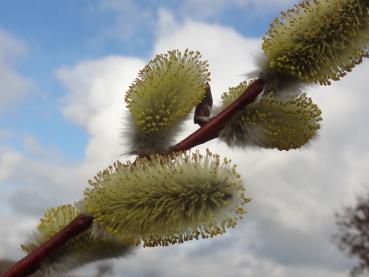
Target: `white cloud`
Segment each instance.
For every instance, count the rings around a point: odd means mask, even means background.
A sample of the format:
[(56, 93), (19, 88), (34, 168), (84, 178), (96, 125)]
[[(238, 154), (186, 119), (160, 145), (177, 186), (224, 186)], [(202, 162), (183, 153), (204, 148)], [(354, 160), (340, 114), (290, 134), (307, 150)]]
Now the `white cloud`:
[(0, 216), (1, 227), (0, 230), (1, 243), (0, 252), (0, 259), (9, 259), (19, 257), (24, 255), (21, 250), (20, 245), (29, 234), (29, 230), (33, 229), (37, 222), (35, 219), (28, 216), (9, 214), (5, 214), (1, 213)]
[(245, 16), (250, 16), (250, 11), (256, 12), (251, 15), (255, 17), (260, 17), (267, 13), (278, 11), (292, 5), (297, 2), (294, 0), (277, 0), (273, 1), (263, 0), (218, 0), (214, 1), (210, 0), (187, 0), (182, 2), (181, 10), (179, 9), (184, 17), (202, 19), (216, 18), (223, 12), (227, 9), (234, 8), (241, 9), (245, 11)]
[(7, 150), (3, 150), (0, 157), (0, 182), (8, 178), (15, 166), (19, 163), (21, 159), (21, 155), (12, 151)]
[(68, 203), (72, 203), (80, 200), (88, 179), (92, 177), (97, 172), (96, 165), (91, 165), (87, 163), (74, 164), (69, 161), (59, 152), (40, 144), (32, 138), (27, 138), (22, 148), (26, 149), (22, 153), (10, 148), (0, 150), (0, 218), (1, 226), (0, 235), (3, 239), (0, 240), (0, 259), (19, 259), (24, 253), (20, 250), (20, 246), (36, 228), (38, 220), (48, 208)]
[(82, 62), (73, 68), (63, 68), (58, 71), (58, 76), (70, 92), (63, 101), (62, 108), (64, 115), (74, 122), (79, 124), (84, 127), (90, 136), (90, 140), (86, 150), (86, 161), (93, 163), (97, 163), (100, 167), (105, 166), (110, 162), (117, 159), (124, 151), (122, 144), (125, 138), (122, 138), (123, 124), (123, 111), (125, 110), (124, 95), (125, 92), (136, 77), (137, 73), (144, 65), (144, 61), (136, 58), (116, 57), (112, 56), (98, 60)]
[(151, 5), (144, 4), (130, 0), (104, 0), (99, 2), (95, 9), (101, 12), (112, 11), (118, 14), (117, 25), (120, 29), (113, 28), (113, 33), (118, 30), (123, 36), (132, 35), (133, 30), (136, 32), (139, 24), (141, 29), (143, 25), (148, 26), (153, 26), (158, 18), (156, 14), (157, 10), (164, 9), (168, 10), (180, 20), (187, 19), (205, 20), (217, 18), (230, 9), (240, 9), (245, 11), (245, 16), (250, 16), (250, 11), (256, 12), (252, 15), (256, 18), (271, 12), (273, 13), (297, 3), (295, 0), (277, 0), (273, 1), (263, 0), (202, 0), (166, 1), (152, 1)]
[[(2, 204), (6, 203), (10, 203), (10, 208), (20, 213), (40, 216), (49, 207), (79, 200), (82, 194), (82, 190), (86, 181), (84, 171), (75, 165), (61, 161), (58, 161), (58, 157), (54, 155), (53, 159), (44, 159), (44, 156), (38, 157), (30, 152), (29, 156), (11, 149), (0, 152), (0, 157), (2, 157), (2, 164), (5, 165), (1, 181), (2, 195), (1, 193)], [(44, 145), (44, 151), (48, 150)], [(52, 153), (52, 149), (50, 149), (49, 153)], [(73, 171), (73, 176), (69, 173)]]
[[(125, 44), (125, 48), (134, 51), (134, 48), (143, 48), (149, 44), (158, 30), (159, 21), (163, 19), (161, 11), (166, 10), (175, 17), (178, 22), (182, 23), (187, 20), (204, 21), (218, 21), (226, 18), (236, 10), (240, 13), (237, 16), (239, 23), (250, 24), (245, 22), (254, 22), (259, 25), (260, 21), (264, 22), (266, 16), (277, 15), (279, 11), (286, 9), (296, 3), (296, 0), (277, 0), (273, 1), (263, 0), (195, 0), (174, 1), (170, 0), (144, 2), (129, 0), (100, 0), (95, 3), (90, 5), (90, 10), (95, 14), (104, 14), (109, 16), (108, 24), (98, 31), (98, 35), (91, 41), (91, 45), (98, 45), (106, 43), (106, 41), (117, 41)], [(256, 30), (260, 28), (260, 26), (255, 25)], [(245, 14), (242, 18), (242, 10)]]
[(107, 14), (110, 18), (109, 22), (106, 26), (102, 26), (100, 30), (98, 30), (98, 35), (90, 42), (97, 45), (106, 43), (106, 41), (117, 41), (125, 44), (125, 47), (130, 48), (133, 44), (134, 46), (145, 44), (145, 37), (139, 37), (137, 33), (147, 32), (151, 33), (156, 23), (156, 10), (147, 7), (147, 3), (143, 5), (137, 1), (129, 0), (99, 0), (97, 3), (91, 4), (91, 11), (95, 14)]
[(10, 109), (13, 105), (24, 99), (32, 85), (32, 82), (28, 80), (23, 77), (12, 68), (12, 63), (17, 59), (22, 56), (26, 53), (26, 48), (24, 44), (10, 36), (9, 34), (4, 31), (0, 29), (0, 81), (1, 85), (0, 90), (0, 95), (1, 99), (0, 106), (0, 113)]
[(11, 61), (20, 57), (18, 56), (22, 56), (27, 53), (27, 49), (26, 47), (23, 43), (9, 35), (8, 33), (3, 30), (0, 29), (0, 43), (1, 47), (0, 56), (0, 60), (5, 61), (3, 60), (10, 61)]

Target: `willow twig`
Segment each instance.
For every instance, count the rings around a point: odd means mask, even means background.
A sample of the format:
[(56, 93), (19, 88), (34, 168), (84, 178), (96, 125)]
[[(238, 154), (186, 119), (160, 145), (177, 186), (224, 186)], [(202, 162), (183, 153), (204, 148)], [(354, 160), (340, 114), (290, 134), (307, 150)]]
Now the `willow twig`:
[[(15, 264), (7, 271), (0, 276), (3, 277), (23, 277), (31, 274), (38, 270), (42, 262), (49, 254), (57, 249), (69, 240), (87, 230), (93, 224), (93, 217), (85, 214), (81, 214), (51, 238)], [(166, 154), (179, 151), (184, 151), (204, 143), (218, 137), (219, 133), (224, 127), (228, 120), (247, 105), (254, 101), (263, 90), (264, 82), (260, 79), (256, 79), (245, 91), (239, 98), (217, 115), (202, 125), (199, 129), (177, 144), (169, 148)]]

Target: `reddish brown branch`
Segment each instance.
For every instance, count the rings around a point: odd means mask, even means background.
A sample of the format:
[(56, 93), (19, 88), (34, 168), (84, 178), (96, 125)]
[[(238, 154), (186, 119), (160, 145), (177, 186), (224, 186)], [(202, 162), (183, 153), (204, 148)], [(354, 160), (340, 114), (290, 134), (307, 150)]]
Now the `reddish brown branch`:
[(86, 230), (90, 227), (93, 221), (93, 217), (83, 214), (78, 216), (65, 227), (56, 234), (49, 240), (12, 266), (8, 271), (1, 275), (1, 277), (22, 277), (27, 276), (35, 272), (39, 267), (43, 259), (50, 254), (50, 253), (64, 244), (69, 240), (74, 237)]
[[(69, 240), (86, 230), (93, 224), (93, 217), (83, 214), (78, 216), (49, 240), (14, 265), (0, 277), (23, 277), (33, 273), (38, 269), (43, 259), (46, 257)], [(258, 79), (246, 89), (246, 90), (237, 100), (216, 116), (211, 119), (195, 132), (168, 150), (168, 154), (175, 151), (184, 151), (213, 139), (217, 137), (219, 133), (224, 127), (227, 121), (235, 114), (256, 99), (256, 97), (263, 91), (263, 80)]]
[(184, 151), (211, 140), (218, 137), (219, 133), (224, 127), (227, 121), (235, 114), (256, 99), (257, 96), (262, 92), (263, 88), (263, 81), (260, 79), (258, 79), (248, 87), (244, 93), (235, 101), (225, 109), (206, 123), (200, 128), (189, 136), (174, 146), (170, 148), (170, 152), (175, 151)]

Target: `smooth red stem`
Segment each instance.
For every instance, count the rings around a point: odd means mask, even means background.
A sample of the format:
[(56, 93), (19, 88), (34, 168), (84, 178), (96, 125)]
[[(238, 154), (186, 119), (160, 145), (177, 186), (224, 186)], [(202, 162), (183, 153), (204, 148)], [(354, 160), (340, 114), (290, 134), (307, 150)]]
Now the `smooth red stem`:
[(65, 227), (56, 234), (50, 239), (46, 242), (37, 248), (31, 253), (19, 261), (15, 264), (7, 271), (0, 277), (22, 277), (27, 276), (35, 272), (39, 267), (44, 258), (48, 256), (52, 251), (54, 251), (65, 243), (72, 238), (80, 234), (84, 231), (88, 229), (91, 225), (93, 221), (93, 217), (83, 214), (81, 214), (78, 216)]
[(231, 118), (235, 114), (240, 111), (247, 105), (256, 99), (259, 94), (263, 91), (263, 87), (264, 83), (261, 79), (258, 79), (250, 85), (241, 96), (230, 105), (221, 112), (206, 123), (200, 128), (196, 131), (180, 142), (170, 148), (170, 152), (175, 151), (184, 151), (192, 148), (196, 146), (204, 143), (218, 137), (219, 134), (226, 124)]
[[(50, 239), (14, 265), (0, 277), (22, 277), (27, 276), (35, 272), (39, 267), (43, 259), (58, 248), (74, 237), (80, 234), (91, 226), (93, 222), (93, 217), (84, 214), (80, 214), (71, 222)], [(176, 151), (184, 151), (201, 144), (216, 138), (224, 127), (227, 121), (231, 119), (231, 117), (241, 110), (247, 105), (254, 101), (258, 95), (262, 92), (264, 83), (261, 79), (258, 79), (248, 87), (242, 95), (224, 110), (211, 119), (195, 132), (180, 142), (169, 149), (168, 153)]]

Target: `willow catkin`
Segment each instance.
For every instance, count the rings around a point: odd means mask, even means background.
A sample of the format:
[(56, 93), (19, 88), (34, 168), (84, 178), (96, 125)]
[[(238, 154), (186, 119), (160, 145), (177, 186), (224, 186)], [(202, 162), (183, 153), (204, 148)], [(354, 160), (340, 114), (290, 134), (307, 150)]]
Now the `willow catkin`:
[(369, 0), (306, 0), (299, 3), (295, 7), (284, 12), (270, 24), (270, 28), (263, 38), (262, 48), (267, 57), (267, 61), (264, 69), (264, 75), (277, 78), (294, 79), (309, 83), (330, 84), (331, 80), (338, 80), (352, 70), (353, 67), (361, 62), (363, 57), (368, 55), (367, 51), (369, 44)]
[(186, 50), (182, 54), (179, 50), (175, 50), (157, 56), (146, 65), (144, 69), (139, 72), (139, 76), (130, 87), (126, 94), (125, 100), (131, 116), (131, 128), (127, 130), (127, 135), (130, 139), (131, 149), (131, 153), (142, 154), (155, 153), (165, 151), (172, 142), (172, 138), (178, 130), (179, 125), (190, 111), (198, 104), (199, 104), (205, 95), (206, 83), (209, 79), (208, 65), (206, 61), (201, 61), (201, 54), (197, 52)]
[[(250, 104), (234, 116), (226, 125), (218, 137), (232, 147), (240, 147), (255, 146), (265, 148), (276, 148), (280, 150), (286, 150), (299, 148), (316, 136), (317, 131), (320, 127), (321, 116), (321, 112), (318, 106), (309, 98), (303, 93), (297, 96), (289, 95), (285, 97), (279, 97), (275, 94), (271, 93), (263, 96), (257, 101)], [(245, 81), (234, 87), (222, 95), (223, 103), (223, 108), (229, 105), (243, 93), (252, 81)]]
[(148, 158), (138, 158), (134, 164), (123, 164), (118, 162), (108, 169), (101, 172), (90, 182), (91, 187), (85, 191), (84, 203), (86, 211), (95, 217), (95, 222), (108, 232), (120, 238), (143, 242), (145, 246), (164, 246), (189, 240), (194, 239), (211, 237), (225, 232), (227, 228), (235, 226), (238, 219), (245, 213), (244, 206), (249, 200), (246, 196), (240, 177), (235, 171), (235, 167), (228, 159), (221, 160), (219, 156), (213, 154), (208, 151), (204, 156), (199, 153), (180, 153), (168, 156), (158, 155), (153, 155)]
[[(99, 260), (125, 256), (131, 251), (134, 246), (133, 242), (119, 240), (111, 236), (98, 237), (92, 236), (91, 229), (89, 229), (65, 243), (65, 244), (56, 250), (43, 260), (40, 269), (42, 276), (56, 276), (67, 272), (85, 264)], [(22, 248), (25, 252), (30, 253), (39, 246), (46, 242), (53, 236), (67, 225), (82, 212), (76, 205), (63, 205), (58, 207), (48, 209), (38, 225), (37, 230), (29, 240), (29, 241), (21, 245)]]

